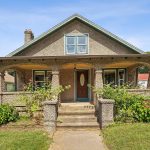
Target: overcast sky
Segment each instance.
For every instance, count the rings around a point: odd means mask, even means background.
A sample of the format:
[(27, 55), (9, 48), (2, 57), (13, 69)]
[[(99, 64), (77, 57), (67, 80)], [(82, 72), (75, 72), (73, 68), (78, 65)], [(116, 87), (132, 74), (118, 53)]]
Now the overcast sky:
[(25, 29), (31, 29), (34, 33), (35, 37), (36, 37), (49, 29), (61, 21), (65, 19), (75, 13), (78, 13), (96, 23), (104, 28), (136, 46), (141, 49), (145, 51), (150, 51), (150, 0), (123, 0), (125, 1), (117, 0), (0, 0), (0, 56), (5, 56), (10, 52), (21, 46), (24, 42), (24, 33), (23, 33)]

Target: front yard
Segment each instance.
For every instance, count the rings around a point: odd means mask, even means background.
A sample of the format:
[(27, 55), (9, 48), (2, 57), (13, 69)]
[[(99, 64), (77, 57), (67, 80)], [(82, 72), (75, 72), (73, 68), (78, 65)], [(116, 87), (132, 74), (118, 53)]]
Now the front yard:
[(110, 150), (149, 150), (150, 148), (150, 124), (139, 123), (135, 123), (133, 124), (118, 124), (111, 126), (108, 127), (103, 130), (103, 133), (104, 141), (107, 146)]
[(32, 121), (26, 120), (18, 120), (18, 121), (13, 123), (9, 123), (6, 125), (0, 127), (0, 150), (48, 150), (52, 141), (52, 140), (48, 135), (42, 128), (42, 127), (35, 125)]

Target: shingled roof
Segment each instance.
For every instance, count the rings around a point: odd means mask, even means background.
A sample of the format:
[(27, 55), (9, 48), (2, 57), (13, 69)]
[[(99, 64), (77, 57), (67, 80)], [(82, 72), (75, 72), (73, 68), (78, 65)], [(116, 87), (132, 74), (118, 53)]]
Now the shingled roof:
[(113, 39), (117, 41), (127, 47), (140, 54), (143, 54), (144, 52), (138, 48), (134, 46), (126, 41), (122, 39), (110, 32), (100, 26), (96, 24), (84, 17), (78, 14), (74, 14), (58, 24), (50, 29), (46, 32), (45, 32), (36, 38), (20, 47), (7, 55), (7, 57), (15, 56), (22, 51), (26, 49), (26, 48), (31, 46), (40, 40), (47, 36), (51, 34), (55, 31), (57, 30), (66, 24), (76, 19), (77, 19), (87, 24), (97, 30), (103, 33)]

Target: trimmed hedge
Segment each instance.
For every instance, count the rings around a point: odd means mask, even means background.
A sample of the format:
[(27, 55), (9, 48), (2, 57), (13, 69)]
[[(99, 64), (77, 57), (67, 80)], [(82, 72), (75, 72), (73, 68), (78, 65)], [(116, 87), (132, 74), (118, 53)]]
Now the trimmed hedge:
[(15, 120), (19, 119), (19, 114), (14, 107), (7, 104), (3, 105), (0, 105), (0, 125), (5, 124), (12, 121), (17, 121)]

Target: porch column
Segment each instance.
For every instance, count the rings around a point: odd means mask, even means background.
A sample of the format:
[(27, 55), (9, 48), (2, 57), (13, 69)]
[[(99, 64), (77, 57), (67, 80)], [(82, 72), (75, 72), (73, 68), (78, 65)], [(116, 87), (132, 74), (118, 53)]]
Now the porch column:
[(96, 68), (95, 75), (95, 87), (98, 88), (103, 88), (103, 82), (102, 73), (102, 69), (100, 68)]
[(52, 70), (52, 87), (58, 87), (60, 85), (59, 76), (59, 70)]
[[(58, 67), (56, 67), (52, 69), (52, 80), (51, 85), (52, 83), (52, 88), (57, 88), (60, 84), (59, 74), (59, 70)], [(59, 97), (56, 97), (55, 100), (59, 100)]]
[(0, 72), (0, 93), (4, 92), (5, 90), (5, 83), (4, 76), (5, 76), (4, 72)]
[[(96, 67), (95, 70), (96, 68), (95, 73), (95, 86), (96, 90), (98, 88), (103, 88), (103, 83), (102, 72), (102, 68)], [(99, 110), (98, 111), (99, 107), (98, 98), (96, 94), (94, 94), (94, 103), (96, 110), (96, 114), (97, 114)]]
[(5, 83), (4, 76), (5, 76), (4, 72), (0, 72), (0, 104), (2, 104), (2, 92), (6, 91), (5, 90)]

